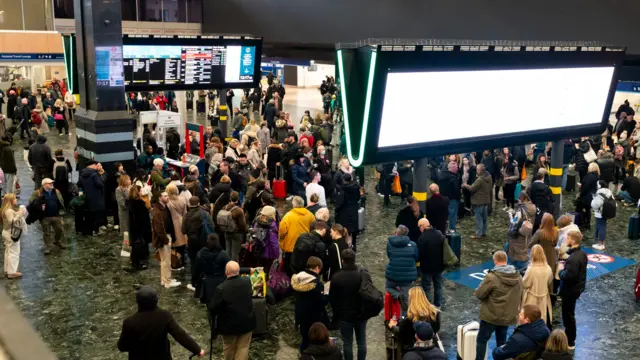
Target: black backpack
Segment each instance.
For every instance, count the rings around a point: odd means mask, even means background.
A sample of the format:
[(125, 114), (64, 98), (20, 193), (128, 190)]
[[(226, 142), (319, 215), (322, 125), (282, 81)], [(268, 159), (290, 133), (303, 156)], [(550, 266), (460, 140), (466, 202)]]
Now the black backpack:
[(613, 196), (609, 197), (606, 197), (601, 194), (597, 194), (603, 199), (603, 204), (601, 210), (602, 217), (605, 219), (611, 219), (615, 218), (616, 214), (617, 206), (616, 202)]
[(384, 307), (384, 296), (373, 284), (370, 274), (367, 271), (360, 269), (361, 279), (360, 287), (358, 292), (361, 299), (361, 303), (360, 320), (366, 320), (378, 316)]
[(69, 182), (69, 173), (67, 168), (66, 163), (62, 162), (63, 163), (56, 163), (54, 166), (54, 179), (56, 183), (63, 184), (68, 184)]
[(310, 257), (315, 255), (315, 241), (310, 233), (305, 233), (300, 236), (297, 240), (295, 244), (293, 252), (291, 258), (291, 266), (296, 273), (304, 270), (306, 266), (306, 263), (309, 258)]
[(270, 235), (270, 228), (266, 228), (259, 225), (250, 229), (249, 233), (249, 237), (250, 251), (255, 257), (259, 259), (263, 257), (265, 248), (266, 248), (267, 239)]

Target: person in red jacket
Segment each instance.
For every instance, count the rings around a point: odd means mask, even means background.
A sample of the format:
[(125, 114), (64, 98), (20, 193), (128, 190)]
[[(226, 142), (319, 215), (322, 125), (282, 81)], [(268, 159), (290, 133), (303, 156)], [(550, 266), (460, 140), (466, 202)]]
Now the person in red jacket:
[(165, 97), (163, 93), (162, 94), (161, 92), (157, 94), (155, 98), (155, 101), (160, 109), (161, 110), (166, 110), (168, 102), (167, 98)]

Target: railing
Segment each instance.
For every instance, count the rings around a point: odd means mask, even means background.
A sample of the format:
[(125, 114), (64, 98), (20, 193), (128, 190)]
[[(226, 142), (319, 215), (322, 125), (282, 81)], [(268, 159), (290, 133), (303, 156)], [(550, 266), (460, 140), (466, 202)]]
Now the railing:
[(30, 360), (34, 359), (43, 360), (56, 360), (57, 356), (52, 353), (48, 347), (24, 317), (22, 313), (11, 300), (3, 288), (0, 287), (0, 325), (0, 360)]

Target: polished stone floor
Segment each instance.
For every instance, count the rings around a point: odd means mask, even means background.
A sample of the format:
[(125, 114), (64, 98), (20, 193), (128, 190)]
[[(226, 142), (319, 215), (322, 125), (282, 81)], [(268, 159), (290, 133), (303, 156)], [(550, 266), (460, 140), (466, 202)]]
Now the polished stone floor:
[[(153, 260), (149, 270), (135, 274), (124, 272), (128, 260), (119, 257), (121, 241), (115, 231), (100, 237), (78, 237), (73, 233), (73, 219), (66, 219), (65, 236), (70, 244), (69, 249), (45, 257), (42, 252), (42, 236), (38, 225), (32, 226), (22, 240), (21, 269), (25, 277), (18, 281), (0, 280), (2, 285), (60, 359), (126, 359), (126, 355), (119, 353), (116, 346), (123, 319), (136, 311), (134, 292), (137, 286), (147, 283), (159, 290), (160, 305), (173, 313), (178, 321), (203, 347), (207, 346), (208, 332), (205, 311), (185, 287), (167, 291), (159, 286), (159, 265)], [(580, 298), (577, 309), (578, 335), (576, 359), (640, 359), (640, 349), (637, 345), (640, 338), (639, 308), (634, 301), (633, 288), (637, 266), (631, 266), (589, 282), (586, 293)], [(376, 287), (384, 288), (385, 250), (387, 236), (392, 232), (396, 213), (403, 205), (395, 198), (391, 207), (383, 208), (381, 199), (375, 193), (372, 173), (369, 168), (366, 179), (369, 196), (366, 212), (366, 233), (359, 238), (358, 262), (371, 270)], [(286, 301), (271, 310), (270, 336), (252, 341), (250, 359), (297, 359), (298, 336), (293, 328), (293, 303)], [(441, 336), (450, 358), (455, 359), (455, 329), (458, 324), (478, 318), (479, 305), (471, 290), (449, 281), (445, 281)], [(490, 218), (489, 237), (481, 241), (470, 240), (474, 224), (471, 218), (462, 219), (459, 228), (463, 236), (462, 267), (489, 260), (492, 252), (503, 247), (506, 232), (507, 214), (498, 211)], [(631, 241), (626, 238), (627, 220), (632, 210), (624, 207), (609, 227), (608, 253), (639, 260), (640, 242)], [(369, 322), (367, 336), (370, 359), (384, 359), (384, 335), (382, 321), (379, 317)], [(21, 203), (25, 203), (34, 186), (21, 155), (22, 147), (18, 139), (14, 145), (22, 188)], [(285, 104), (297, 119), (313, 102), (318, 90), (307, 89), (297, 93), (306, 99), (298, 104), (295, 97), (285, 98)], [(51, 134), (49, 142), (52, 149), (62, 147), (70, 156), (76, 140)], [(173, 345), (174, 359), (186, 359), (189, 354), (179, 346)], [(219, 339), (214, 345), (214, 358), (221, 358), (221, 347)], [(560, 309), (554, 310), (554, 326), (561, 326)], [(185, 272), (175, 276), (185, 284), (189, 277)], [(591, 246), (593, 233), (586, 234), (586, 245)], [(282, 212), (289, 207), (283, 203), (278, 207)], [(565, 211), (571, 202), (566, 200)]]

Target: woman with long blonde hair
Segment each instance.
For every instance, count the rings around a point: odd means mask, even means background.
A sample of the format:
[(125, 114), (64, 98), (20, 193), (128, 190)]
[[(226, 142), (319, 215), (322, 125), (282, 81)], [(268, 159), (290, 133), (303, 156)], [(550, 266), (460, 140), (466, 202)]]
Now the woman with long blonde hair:
[(573, 358), (569, 352), (568, 339), (563, 329), (557, 329), (552, 331), (546, 343), (545, 350), (540, 358), (543, 360), (572, 360)]
[(26, 214), (26, 210), (24, 206), (22, 206), (17, 210), (17, 201), (16, 196), (12, 193), (8, 193), (4, 195), (2, 202), (2, 206), (0, 209), (0, 214), (2, 217), (3, 228), (2, 233), (2, 238), (5, 246), (4, 253), (4, 272), (6, 277), (10, 279), (17, 279), (22, 277), (22, 273), (17, 271), (19, 265), (20, 247), (20, 239), (14, 232), (12, 235), (13, 225), (17, 220), (19, 223)]
[(70, 135), (68, 123), (66, 119), (66, 110), (62, 99), (57, 99), (54, 104), (53, 110), (53, 114), (56, 125), (60, 136), (64, 135), (63, 134), (63, 128), (66, 134), (66, 135)]
[(398, 335), (403, 355), (411, 349), (415, 342), (415, 331), (412, 325), (418, 321), (428, 322), (432, 327), (434, 334), (437, 334), (440, 328), (440, 312), (438, 308), (429, 302), (422, 287), (416, 286), (409, 289), (409, 295), (407, 315), (404, 319), (390, 320), (388, 325), (391, 330)]
[(557, 257), (555, 247), (558, 242), (559, 235), (558, 230), (555, 226), (554, 218), (551, 214), (545, 213), (542, 218), (540, 227), (539, 228), (532, 237), (528, 245), (530, 250), (534, 245), (539, 244), (542, 246), (548, 264), (551, 268), (552, 272), (555, 274), (557, 263)]
[(537, 244), (532, 247), (531, 256), (531, 261), (523, 279), (523, 285), (522, 306), (530, 304), (537, 305), (541, 310), (543, 319), (550, 327), (552, 316), (551, 291), (553, 282), (553, 273), (551, 268), (547, 263), (547, 259), (544, 251), (541, 245)]
[(175, 239), (173, 245), (177, 251), (182, 257), (184, 260), (186, 254), (187, 236), (181, 232), (183, 218), (187, 212), (187, 203), (184, 197), (180, 196), (178, 188), (175, 184), (168, 184), (165, 190), (169, 197), (169, 201), (167, 204), (172, 220), (174, 230), (173, 239)]

